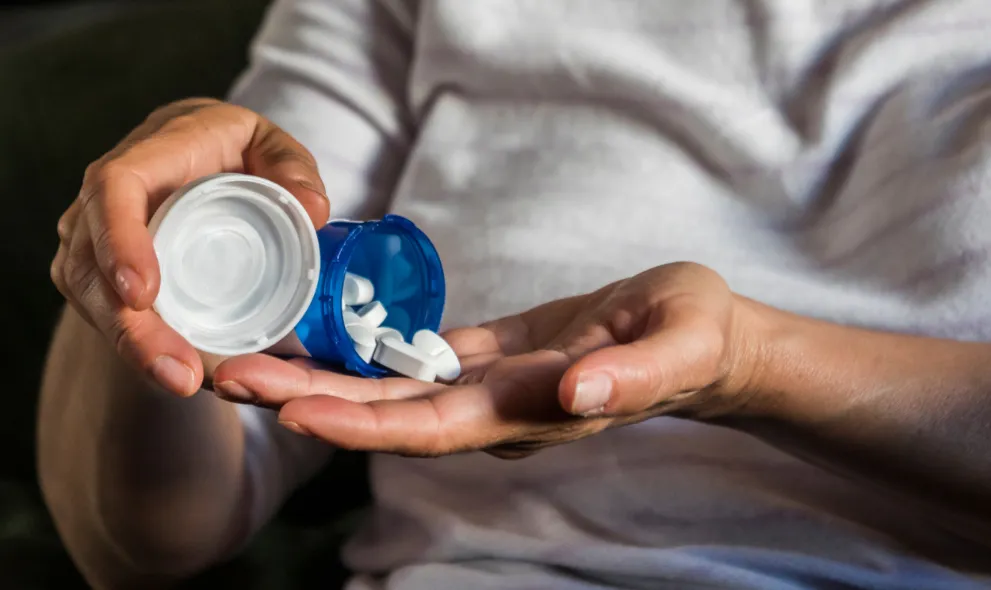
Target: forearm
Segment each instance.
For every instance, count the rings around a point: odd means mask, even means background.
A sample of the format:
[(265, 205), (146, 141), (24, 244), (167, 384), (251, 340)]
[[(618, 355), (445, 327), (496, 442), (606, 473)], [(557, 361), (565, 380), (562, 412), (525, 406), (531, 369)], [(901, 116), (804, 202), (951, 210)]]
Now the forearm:
[(734, 425), (802, 457), (861, 480), (886, 487), (944, 509), (939, 518), (961, 516), (983, 541), (991, 542), (991, 344), (958, 342), (868, 331), (820, 322), (744, 302), (764, 333), (756, 371), (749, 386), (749, 402), (731, 420)]
[(245, 534), (243, 432), (234, 407), (209, 395), (199, 394), (187, 400), (154, 390), (125, 365), (103, 339), (73, 312), (68, 310), (56, 333), (44, 379), (39, 420), (39, 470), (45, 498), (69, 551), (92, 584), (107, 587), (145, 587), (189, 574), (217, 560)]

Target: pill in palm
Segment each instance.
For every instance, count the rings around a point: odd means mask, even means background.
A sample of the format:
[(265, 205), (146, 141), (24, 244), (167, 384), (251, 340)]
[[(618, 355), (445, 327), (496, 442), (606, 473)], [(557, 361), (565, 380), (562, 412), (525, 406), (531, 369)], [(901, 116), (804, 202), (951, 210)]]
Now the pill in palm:
[(342, 303), (347, 306), (355, 306), (367, 304), (374, 299), (374, 287), (372, 282), (367, 278), (351, 273), (345, 273), (344, 284), (342, 294)]
[(384, 305), (378, 301), (372, 301), (357, 310), (356, 314), (360, 318), (362, 323), (373, 328), (379, 328), (388, 316), (388, 313)]
[(434, 382), (437, 377), (436, 367), (433, 358), (422, 351), (401, 339), (386, 337), (378, 340), (373, 356), (376, 362), (389, 369), (404, 376), (426, 382)]
[(420, 330), (413, 335), (412, 345), (428, 355), (433, 359), (438, 377), (443, 380), (448, 381), (454, 380), (460, 375), (461, 369), (460, 362), (457, 355), (445, 339), (431, 330)]

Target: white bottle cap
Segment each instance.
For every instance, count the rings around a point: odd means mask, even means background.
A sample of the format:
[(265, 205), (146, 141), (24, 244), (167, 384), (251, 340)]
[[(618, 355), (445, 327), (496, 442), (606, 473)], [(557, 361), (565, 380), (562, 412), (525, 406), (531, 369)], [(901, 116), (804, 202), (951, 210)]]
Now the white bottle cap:
[(316, 233), (304, 208), (287, 190), (265, 179), (241, 174), (222, 174), (204, 178), (179, 190), (158, 209), (150, 224), (161, 272), (161, 286), (154, 307), (164, 320), (199, 350), (220, 355), (231, 356), (262, 351), (277, 343), (290, 333), (303, 316), (314, 295), (318, 281), (320, 258)]

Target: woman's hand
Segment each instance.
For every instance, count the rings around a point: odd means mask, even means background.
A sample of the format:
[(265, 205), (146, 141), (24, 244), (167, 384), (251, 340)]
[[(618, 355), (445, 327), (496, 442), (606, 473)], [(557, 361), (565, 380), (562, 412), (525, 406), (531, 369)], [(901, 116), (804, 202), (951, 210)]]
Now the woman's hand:
[(60, 246), (51, 267), (51, 279), (77, 312), (114, 344), (119, 354), (166, 388), (178, 394), (191, 395), (197, 391), (204, 378), (204, 365), (194, 349), (150, 309), (158, 293), (160, 276), (152, 239), (147, 227), (151, 215), (175, 189), (198, 178), (219, 172), (244, 172), (268, 178), (288, 189), (301, 202), (319, 228), (329, 217), (329, 204), (313, 158), (303, 146), (270, 122), (249, 110), (210, 99), (190, 99), (171, 104), (154, 112), (119, 145), (87, 168), (79, 195), (58, 223)]
[(662, 414), (679, 412), (701, 417), (715, 417), (746, 403), (745, 390), (758, 361), (757, 308), (732, 293), (719, 275), (704, 267), (686, 263), (663, 266), (588, 294), (545, 304), (527, 312), (475, 328), (459, 329), (445, 335), (462, 359), (464, 375), (450, 387), (397, 378), (370, 380), (329, 373), (306, 361), (286, 362), (258, 355), (228, 360), (216, 370), (217, 391), (232, 399), (281, 407), (280, 419), (287, 427), (345, 448), (428, 456), (483, 449), (501, 456), (517, 456), (547, 446), (569, 442), (615, 426), (638, 422)]

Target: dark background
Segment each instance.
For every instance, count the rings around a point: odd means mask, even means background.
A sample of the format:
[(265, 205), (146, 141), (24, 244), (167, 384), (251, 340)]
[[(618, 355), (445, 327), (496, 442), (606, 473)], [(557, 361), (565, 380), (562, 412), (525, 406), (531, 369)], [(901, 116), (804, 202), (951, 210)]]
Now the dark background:
[[(6, 388), (0, 413), (0, 588), (85, 588), (52, 527), (36, 483), (34, 425), (40, 375), (50, 334), (63, 300), (48, 280), (49, 264), (57, 246), (56, 221), (77, 193), (85, 166), (103, 154), (156, 107), (187, 96), (223, 96), (246, 62), (247, 47), (264, 13), (268, 0), (0, 0), (0, 200), (0, 243), (6, 270), (1, 281), (0, 327), (12, 343), (1, 356)], [(277, 520), (265, 529), (241, 557), (190, 582), (186, 587), (293, 588), (338, 588), (346, 574), (338, 559), (339, 545), (357, 521), (368, 496), (363, 456), (340, 454), (332, 467), (290, 501)]]

